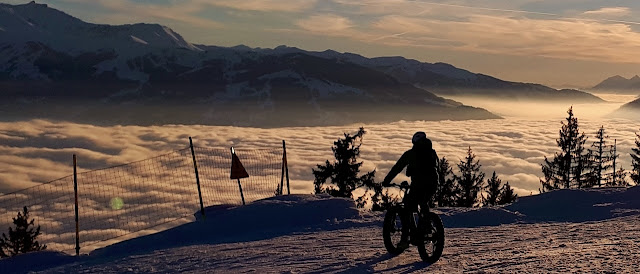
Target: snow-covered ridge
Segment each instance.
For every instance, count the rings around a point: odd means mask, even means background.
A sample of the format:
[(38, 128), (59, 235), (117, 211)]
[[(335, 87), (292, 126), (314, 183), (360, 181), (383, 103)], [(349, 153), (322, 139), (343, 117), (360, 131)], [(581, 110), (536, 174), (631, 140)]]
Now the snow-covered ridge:
[(130, 52), (132, 44), (137, 44), (138, 40), (132, 41), (131, 35), (147, 42), (146, 47), (161, 48), (173, 47), (199, 51), (200, 49), (184, 40), (183, 38), (168, 27), (155, 24), (139, 24), (114, 26), (88, 23), (57, 10), (50, 8), (45, 4), (37, 4), (33, 2), (23, 5), (14, 5), (0, 4), (0, 25), (7, 35), (0, 36), (0, 42), (18, 42), (37, 41), (45, 44), (55, 50), (74, 52), (80, 52), (93, 51), (104, 48), (112, 48), (122, 52)]

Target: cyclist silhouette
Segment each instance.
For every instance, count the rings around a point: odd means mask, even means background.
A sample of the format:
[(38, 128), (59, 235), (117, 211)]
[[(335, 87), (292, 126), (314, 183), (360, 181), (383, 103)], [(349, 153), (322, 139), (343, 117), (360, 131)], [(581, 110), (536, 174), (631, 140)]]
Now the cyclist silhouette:
[[(439, 161), (436, 151), (432, 148), (432, 144), (431, 140), (427, 138), (425, 132), (416, 132), (412, 138), (413, 147), (404, 153), (392, 168), (382, 182), (382, 186), (389, 186), (392, 180), (407, 166), (406, 175), (411, 178), (411, 185), (409, 191), (404, 199), (405, 207), (408, 209), (406, 214), (402, 214), (403, 223), (408, 223), (411, 212), (418, 212), (418, 205), (423, 209), (428, 208), (428, 204), (431, 198), (435, 193), (437, 188), (438, 178), (437, 168)], [(407, 238), (409, 234), (403, 231), (403, 244), (408, 244)], [(408, 229), (408, 227), (403, 226), (403, 230)]]

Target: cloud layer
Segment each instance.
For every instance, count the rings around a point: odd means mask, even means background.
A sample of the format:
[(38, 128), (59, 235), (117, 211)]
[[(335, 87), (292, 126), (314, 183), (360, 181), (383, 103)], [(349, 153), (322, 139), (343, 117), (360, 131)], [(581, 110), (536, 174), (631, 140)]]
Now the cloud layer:
[[(475, 121), (408, 122), (331, 127), (305, 127), (268, 129), (215, 126), (195, 126), (173, 125), (148, 127), (128, 126), (101, 127), (97, 126), (38, 120), (0, 124), (0, 191), (5, 192), (31, 186), (72, 174), (72, 155), (77, 153), (80, 171), (103, 168), (148, 158), (188, 146), (188, 136), (192, 136), (197, 147), (227, 149), (232, 146), (248, 149), (281, 147), (281, 140), (286, 140), (293, 193), (311, 193), (313, 188), (311, 168), (332, 158), (331, 146), (343, 133), (355, 132), (359, 126), (364, 126), (368, 132), (364, 137), (361, 158), (364, 162), (363, 171), (376, 169), (380, 180), (403, 152), (410, 148), (409, 138), (416, 130), (423, 130), (427, 132), (440, 156), (445, 156), (454, 164), (464, 157), (467, 147), (471, 147), (483, 166), (483, 172), (490, 173), (495, 170), (502, 179), (511, 183), (521, 195), (536, 193), (539, 187), (540, 166), (545, 156), (552, 156), (558, 149), (555, 143), (563, 116), (559, 115), (554, 119), (533, 120), (529, 118), (511, 118), (499, 120)], [(590, 118), (581, 120), (581, 130), (591, 137), (602, 124), (610, 137), (618, 139), (619, 151), (622, 155), (620, 165), (628, 169), (630, 164), (629, 152), (640, 125), (626, 120), (606, 120)], [(580, 111), (590, 112), (578, 106), (574, 108), (579, 119)]]
[[(252, 177), (242, 180), (245, 199), (249, 201), (272, 195), (280, 181), (282, 140), (286, 140), (292, 193), (313, 193), (312, 168), (334, 158), (330, 146), (345, 133), (354, 133), (361, 125), (367, 130), (361, 148), (362, 172), (377, 170), (377, 182), (383, 178), (403, 152), (411, 147), (410, 138), (415, 131), (426, 131), (440, 157), (446, 157), (457, 172), (455, 165), (464, 158), (468, 147), (472, 149), (488, 177), (494, 170), (504, 183), (508, 181), (519, 195), (536, 194), (540, 186), (541, 164), (545, 156), (549, 157), (559, 150), (555, 143), (567, 106), (543, 108), (538, 105), (537, 112), (555, 113), (543, 118), (512, 115), (507, 119), (478, 121), (405, 122), (325, 127), (297, 127), (266, 129), (223, 126), (175, 125), (145, 127), (135, 126), (100, 126), (40, 120), (16, 122), (0, 122), (0, 192), (5, 193), (61, 178), (45, 186), (44, 193), (38, 188), (16, 195), (0, 196), (0, 223), (9, 224), (18, 207), (25, 204), (44, 205), (30, 207), (45, 232), (43, 238), (53, 249), (73, 251), (73, 208), (72, 155), (78, 155), (79, 177), (83, 248), (88, 245), (103, 246), (106, 240), (125, 235), (132, 236), (157, 230), (156, 225), (182, 217), (188, 217), (199, 209), (188, 138), (193, 136), (205, 206), (223, 203), (240, 203), (237, 181), (229, 179), (230, 147), (234, 147)], [(619, 119), (604, 119), (589, 115), (596, 106), (576, 105), (574, 109), (582, 130), (590, 137), (587, 146), (591, 145), (597, 129), (604, 124), (610, 143), (615, 137), (621, 157), (617, 165), (630, 170), (630, 151), (634, 145), (635, 133), (640, 130), (640, 123)], [(511, 105), (522, 113), (535, 111), (531, 106)], [(402, 172), (395, 181), (409, 179)]]

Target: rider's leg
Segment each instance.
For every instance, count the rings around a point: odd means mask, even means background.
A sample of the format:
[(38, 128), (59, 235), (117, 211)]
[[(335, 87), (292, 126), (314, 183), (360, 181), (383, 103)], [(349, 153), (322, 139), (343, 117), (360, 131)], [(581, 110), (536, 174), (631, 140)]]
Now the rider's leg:
[(416, 225), (413, 213), (417, 211), (418, 202), (412, 194), (408, 193), (404, 200), (405, 207), (404, 209), (403, 216), (401, 216), (403, 224), (403, 228), (402, 237), (403, 241), (409, 242), (409, 238), (413, 239), (415, 236), (410, 237), (410, 234), (415, 231)]

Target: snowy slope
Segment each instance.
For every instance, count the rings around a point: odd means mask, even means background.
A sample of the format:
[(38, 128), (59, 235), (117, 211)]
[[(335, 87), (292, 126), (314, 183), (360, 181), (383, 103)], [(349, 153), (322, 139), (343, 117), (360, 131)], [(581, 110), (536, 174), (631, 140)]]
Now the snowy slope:
[(324, 196), (296, 195), (266, 199), (243, 207), (220, 207), (207, 209), (207, 218), (155, 234), (127, 241), (97, 250), (86, 256), (75, 258), (53, 252), (32, 253), (0, 261), (0, 272), (7, 273), (31, 270), (49, 273), (74, 272), (175, 272), (184, 271), (201, 273), (220, 272), (299, 273), (317, 272), (330, 273), (360, 273), (364, 272), (403, 273), (431, 271), (441, 273), (475, 272), (480, 273), (509, 273), (518, 272), (551, 273), (583, 272), (632, 273), (640, 267), (640, 203), (637, 198), (640, 193), (640, 186), (627, 189), (564, 190), (521, 198), (519, 202), (505, 207), (473, 209), (441, 208), (436, 211), (442, 216), (446, 229), (446, 245), (442, 259), (430, 267), (422, 263), (414, 246), (395, 258), (388, 255), (382, 243), (381, 234), (382, 213), (358, 212), (352, 201)]

